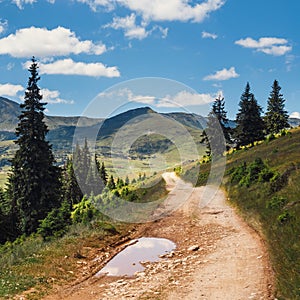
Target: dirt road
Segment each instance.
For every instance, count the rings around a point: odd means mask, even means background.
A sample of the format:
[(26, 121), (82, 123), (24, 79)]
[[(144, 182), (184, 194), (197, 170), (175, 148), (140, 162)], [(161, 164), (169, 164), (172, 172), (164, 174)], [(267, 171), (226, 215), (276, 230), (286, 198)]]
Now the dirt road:
[[(174, 212), (164, 218), (152, 223), (139, 225), (134, 237), (157, 237), (168, 238), (176, 243), (177, 249), (158, 262), (154, 263), (144, 262), (145, 270), (132, 278), (124, 277), (92, 277), (79, 284), (69, 288), (60, 289), (53, 295), (48, 296), (46, 300), (63, 299), (95, 299), (99, 300), (106, 299), (205, 299), (213, 300), (218, 299), (232, 300), (245, 299), (272, 299), (273, 281), (267, 254), (262, 241), (255, 231), (248, 227), (237, 215), (233, 209), (226, 202), (226, 197), (224, 192), (213, 187), (191, 189), (190, 185), (177, 178), (174, 173), (165, 173), (164, 178), (170, 191), (170, 195), (165, 203), (165, 207), (172, 206), (173, 201), (180, 203), (181, 196), (192, 193), (185, 202)], [(214, 196), (204, 208), (200, 208), (203, 197)], [(88, 265), (93, 259), (100, 257), (90, 257), (84, 263)]]

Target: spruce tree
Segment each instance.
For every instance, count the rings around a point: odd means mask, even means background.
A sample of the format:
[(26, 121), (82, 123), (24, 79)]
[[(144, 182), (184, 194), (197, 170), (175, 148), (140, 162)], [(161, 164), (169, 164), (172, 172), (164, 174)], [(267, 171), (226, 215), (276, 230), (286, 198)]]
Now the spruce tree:
[(100, 176), (103, 182), (104, 186), (106, 186), (108, 181), (108, 176), (104, 162), (102, 162), (100, 170)]
[(26, 92), (24, 103), (20, 105), (22, 111), (19, 117), (19, 122), (16, 131), (17, 140), (15, 142), (19, 147), (12, 161), (12, 171), (9, 180), (8, 188), (12, 203), (18, 207), (21, 233), (29, 234), (33, 232), (38, 228), (39, 220), (44, 219), (51, 210), (60, 205), (60, 169), (53, 164), (55, 163), (51, 145), (46, 140), (46, 136), (48, 129), (44, 121), (44, 112), (46, 103), (42, 103), (42, 96), (37, 82), (41, 79), (38, 75), (38, 66), (34, 56), (31, 65), (29, 68), (30, 75)]
[(93, 194), (94, 195), (100, 195), (104, 187), (103, 181), (101, 180), (100, 173), (100, 168), (101, 168), (96, 155), (94, 157), (94, 161), (91, 161), (86, 181), (87, 193), (89, 195)]
[(207, 148), (206, 153), (209, 157), (212, 153), (217, 156), (222, 155), (225, 149), (226, 143), (230, 143), (229, 128), (226, 126), (228, 122), (227, 116), (227, 112), (225, 110), (225, 103), (224, 98), (220, 95), (213, 103), (211, 111), (208, 116), (207, 125), (206, 129), (203, 131), (201, 136), (202, 138), (201, 142), (206, 144)]
[(107, 186), (109, 190), (113, 190), (117, 188), (116, 187), (115, 181), (113, 175), (111, 175), (107, 183)]
[(63, 199), (69, 203), (70, 207), (71, 207), (75, 204), (79, 203), (82, 200), (83, 196), (82, 192), (78, 184), (75, 174), (72, 159), (68, 158), (65, 169), (63, 175)]
[(266, 133), (269, 134), (274, 134), (279, 133), (282, 129), (287, 128), (289, 127), (288, 118), (288, 114), (286, 110), (284, 109), (285, 105), (285, 101), (282, 94), (280, 92), (281, 88), (277, 80), (275, 80), (272, 87), (272, 90), (268, 99), (267, 110), (265, 117), (266, 129)]
[(254, 146), (254, 142), (260, 140), (264, 138), (264, 122), (261, 116), (262, 108), (258, 105), (257, 101), (254, 96), (254, 94), (250, 92), (250, 86), (248, 82), (245, 89), (245, 90), (241, 97), (239, 104), (240, 108), (236, 117), (236, 127), (234, 133), (236, 140), (237, 148), (250, 144)]

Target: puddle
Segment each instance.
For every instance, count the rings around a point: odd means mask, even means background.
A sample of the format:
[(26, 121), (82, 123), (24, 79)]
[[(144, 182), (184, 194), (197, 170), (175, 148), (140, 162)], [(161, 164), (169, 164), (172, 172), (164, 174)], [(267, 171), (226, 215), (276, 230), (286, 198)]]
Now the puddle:
[(147, 238), (143, 237), (130, 243), (124, 250), (119, 253), (111, 260), (107, 263), (105, 267), (100, 270), (96, 275), (101, 275), (105, 274), (109, 276), (133, 276), (137, 272), (144, 270), (144, 267), (139, 263), (142, 261), (147, 261), (154, 262), (160, 260), (159, 256), (164, 254), (170, 252), (176, 248), (176, 244), (167, 239), (159, 238)]

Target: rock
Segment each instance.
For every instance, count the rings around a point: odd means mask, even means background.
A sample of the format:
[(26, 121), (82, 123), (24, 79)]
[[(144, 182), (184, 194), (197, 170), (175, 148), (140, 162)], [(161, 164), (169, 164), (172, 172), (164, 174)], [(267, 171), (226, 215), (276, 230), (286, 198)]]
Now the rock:
[(195, 251), (199, 250), (200, 246), (199, 248), (199, 245), (193, 245), (191, 246), (186, 250), (191, 251)]

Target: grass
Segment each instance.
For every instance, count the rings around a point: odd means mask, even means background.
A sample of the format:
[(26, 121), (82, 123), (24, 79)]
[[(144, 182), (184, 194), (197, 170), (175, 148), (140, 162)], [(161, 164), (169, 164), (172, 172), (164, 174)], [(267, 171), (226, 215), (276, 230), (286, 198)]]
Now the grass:
[[(299, 149), (300, 143), (300, 129), (293, 129), (290, 134), (268, 142), (266, 141), (252, 148), (242, 150), (233, 152), (227, 156), (226, 176), (223, 181), (227, 191), (231, 203), (237, 206), (244, 218), (250, 225), (260, 232), (265, 239), (267, 243), (272, 263), (276, 277), (276, 285), (277, 291), (275, 296), (279, 299), (300, 299), (300, 203), (299, 199), (300, 191), (300, 153)], [(269, 170), (275, 174), (273, 178), (268, 181), (264, 182), (257, 180), (250, 181), (247, 185), (237, 182), (231, 182), (231, 174), (238, 168), (242, 168), (243, 164), (249, 165), (254, 162), (257, 158), (261, 158)], [(205, 185), (205, 179), (210, 171), (210, 163), (201, 165), (198, 180), (198, 185)], [(191, 167), (185, 174), (186, 179), (193, 175), (195, 167)]]
[(100, 228), (94, 228), (90, 226), (80, 224), (72, 227), (68, 233), (62, 238), (53, 240), (49, 242), (44, 241), (38, 235), (25, 238), (11, 244), (8, 243), (0, 248), (1, 257), (0, 260), (0, 299), (11, 299), (16, 295), (26, 291), (30, 290), (31, 292), (27, 299), (39, 299), (51, 290), (53, 284), (58, 285), (62, 285), (75, 280), (76, 276), (81, 270), (79, 270), (76, 255), (78, 253), (86, 256), (86, 249), (98, 249), (106, 246), (112, 242), (118, 240), (120, 235), (126, 233), (130, 227), (126, 224), (114, 224), (118, 230), (119, 234), (113, 236), (107, 231)]
[[(78, 265), (77, 252), (87, 257), (90, 252), (98, 252), (99, 249), (107, 249), (108, 245), (119, 241), (121, 236), (127, 235), (129, 231), (136, 227), (138, 224), (129, 224), (111, 221), (97, 221), (87, 225), (79, 224), (75, 224), (71, 226), (67, 234), (61, 238), (54, 238), (46, 243), (38, 234), (27, 237), (21, 237), (14, 242), (0, 246), (0, 299), (11, 299), (17, 295), (29, 290), (26, 299), (39, 299), (44, 295), (50, 292), (54, 285), (63, 285), (74, 281), (78, 273), (82, 271), (81, 265)], [(149, 202), (164, 198), (167, 194), (164, 181), (160, 179), (158, 174), (146, 180), (138, 183), (130, 188), (135, 190), (141, 202)]]

